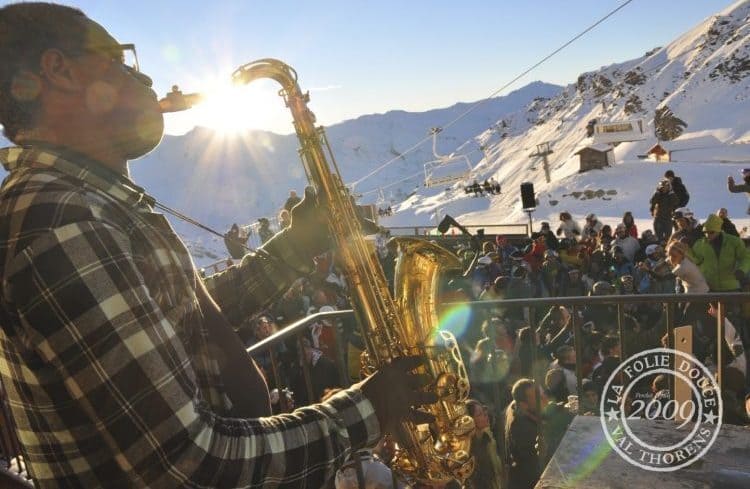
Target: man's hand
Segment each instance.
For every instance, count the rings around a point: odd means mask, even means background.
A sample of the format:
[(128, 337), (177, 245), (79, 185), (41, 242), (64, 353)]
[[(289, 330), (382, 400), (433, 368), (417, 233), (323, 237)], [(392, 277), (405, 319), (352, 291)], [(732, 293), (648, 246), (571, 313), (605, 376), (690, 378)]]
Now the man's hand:
[[(284, 261), (297, 271), (305, 273), (312, 272), (314, 268), (313, 259), (333, 247), (328, 226), (329, 213), (327, 208), (319, 202), (313, 186), (309, 186), (305, 188), (304, 197), (291, 211), (291, 223), (289, 227), (278, 233), (263, 246), (264, 250)], [(381, 230), (375, 223), (358, 215), (364, 234), (373, 234)], [(353, 199), (351, 205), (355, 205)]]
[(741, 269), (737, 269), (734, 273), (735, 277), (740, 283), (741, 285), (744, 284), (747, 278), (747, 274), (742, 270)]
[(388, 433), (397, 434), (400, 421), (410, 420), (416, 423), (428, 423), (433, 421), (432, 416), (422, 411), (417, 410), (416, 407), (425, 404), (431, 404), (437, 402), (437, 396), (431, 392), (425, 392), (423, 389), (427, 381), (427, 376), (410, 373), (422, 364), (422, 358), (413, 356), (394, 359), (390, 364), (380, 368), (377, 372), (358, 384), (363, 394), (372, 404), (379, 422), (382, 433)]
[(329, 238), (327, 211), (319, 202), (315, 190), (311, 185), (305, 188), (303, 199), (291, 209), (291, 223), (288, 229), (289, 238), (303, 245), (310, 250), (311, 258), (320, 254), (328, 250), (331, 244)]
[(331, 245), (328, 227), (326, 208), (318, 204), (318, 200), (313, 187), (306, 187), (303, 200), (291, 209), (291, 225), (278, 233), (263, 246), (263, 250), (278, 258), (300, 273), (309, 273), (314, 269), (313, 258), (330, 249)]

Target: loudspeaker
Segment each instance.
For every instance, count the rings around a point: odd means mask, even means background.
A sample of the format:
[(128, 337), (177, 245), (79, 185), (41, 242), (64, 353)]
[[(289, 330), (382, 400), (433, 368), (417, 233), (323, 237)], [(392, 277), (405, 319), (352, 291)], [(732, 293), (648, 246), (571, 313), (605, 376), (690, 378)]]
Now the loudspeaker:
[(534, 209), (536, 206), (535, 196), (533, 183), (529, 182), (523, 182), (520, 187), (521, 192), (522, 204), (523, 209)]

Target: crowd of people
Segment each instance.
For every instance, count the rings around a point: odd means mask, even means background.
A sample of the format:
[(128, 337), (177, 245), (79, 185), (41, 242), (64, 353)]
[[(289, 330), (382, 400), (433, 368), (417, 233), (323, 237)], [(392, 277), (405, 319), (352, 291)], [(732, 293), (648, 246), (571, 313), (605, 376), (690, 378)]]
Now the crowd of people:
[[(661, 303), (635, 303), (623, 305), (621, 337), (616, 305), (569, 308), (563, 304), (542, 310), (496, 303), (487, 313), (476, 314), (458, 338), (473, 386), (467, 408), (478, 428), (473, 451), (479, 465), (466, 487), (532, 487), (560, 441), (574, 413), (598, 414), (602, 385), (623, 358), (643, 350), (667, 344), (665, 311)], [(638, 231), (631, 212), (625, 212), (620, 223), (604, 223), (592, 212), (579, 224), (569, 212), (561, 212), (555, 231), (548, 221), (526, 241), (499, 236), (484, 242), (480, 249), (458, 244), (455, 250), (469, 272), (451, 279), (452, 300), (485, 300), (642, 294), (685, 294), (739, 291), (748, 287), (750, 255), (724, 207), (701, 222), (686, 205), (689, 197), (680, 179), (670, 170), (657, 185), (651, 205), (655, 228)], [(274, 390), (275, 409), (313, 402), (359, 378), (359, 355), (365, 347), (354, 321), (340, 319), (315, 321), (301, 340), (288, 341), (277, 350), (283, 367), (273, 379), (268, 352), (256, 356), (272, 387), (288, 387), (281, 396)], [(312, 313), (349, 308), (347, 283), (332, 251), (315, 258), (315, 273), (298, 280), (271, 309), (250, 320), (244, 330), (248, 346), (265, 338), (283, 326)], [(725, 423), (749, 424), (745, 407), (747, 359), (744, 353), (750, 309), (728, 304), (723, 348)], [(716, 305), (691, 301), (678, 304), (675, 324), (693, 325), (693, 355), (710, 367), (716, 369)], [(364, 464), (381, 478), (392, 461), (382, 443), (375, 451), (362, 454)], [(392, 282), (395, 248), (384, 232), (377, 236), (376, 245), (387, 278)], [(636, 387), (634, 395), (645, 399), (664, 394), (664, 378), (653, 378)], [(309, 366), (312, 395), (310, 399), (300, 364)], [(581, 330), (581, 358), (577, 363), (574, 330)], [(345, 482), (355, 480), (341, 475), (337, 487), (358, 487)], [(582, 391), (578, 389), (576, 364), (582, 365)]]

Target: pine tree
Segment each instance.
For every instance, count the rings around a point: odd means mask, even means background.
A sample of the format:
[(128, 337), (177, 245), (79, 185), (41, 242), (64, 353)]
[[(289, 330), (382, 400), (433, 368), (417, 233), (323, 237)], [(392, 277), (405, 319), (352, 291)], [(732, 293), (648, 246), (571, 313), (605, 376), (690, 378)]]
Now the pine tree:
[(667, 105), (656, 110), (654, 120), (656, 137), (661, 141), (670, 141), (680, 136), (688, 125), (687, 123), (675, 115)]

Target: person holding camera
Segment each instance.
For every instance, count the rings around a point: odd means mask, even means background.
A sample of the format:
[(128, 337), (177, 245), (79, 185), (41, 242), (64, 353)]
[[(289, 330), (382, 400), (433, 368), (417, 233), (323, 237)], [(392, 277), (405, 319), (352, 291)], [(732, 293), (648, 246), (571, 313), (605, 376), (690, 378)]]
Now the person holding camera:
[(732, 193), (740, 193), (744, 192), (747, 193), (749, 202), (747, 213), (750, 214), (750, 168), (744, 168), (741, 172), (744, 183), (740, 184), (736, 184), (734, 178), (728, 175), (727, 182), (728, 191)]

